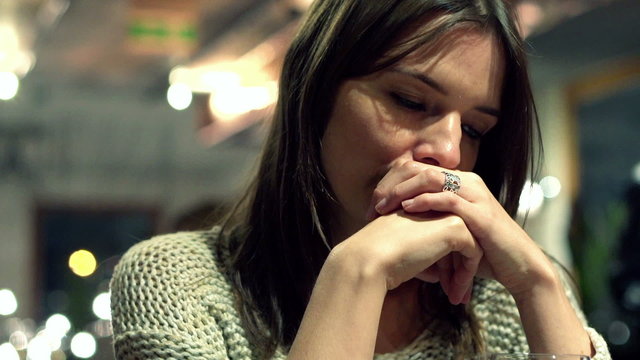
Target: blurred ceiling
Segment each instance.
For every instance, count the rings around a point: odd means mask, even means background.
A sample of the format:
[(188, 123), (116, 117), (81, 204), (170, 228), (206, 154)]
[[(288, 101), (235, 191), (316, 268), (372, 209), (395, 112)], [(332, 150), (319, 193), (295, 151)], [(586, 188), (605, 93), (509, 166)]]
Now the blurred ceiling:
[[(204, 57), (210, 60), (226, 60), (239, 57), (256, 46), (263, 40), (297, 18), (310, 1), (300, 0), (47, 0), (1, 0), (0, 5), (0, 54), (8, 54), (16, 47), (23, 55), (17, 62), (35, 61), (35, 71), (48, 77), (74, 79), (124, 85), (134, 82), (148, 83), (167, 76), (172, 67)], [(526, 34), (549, 30), (555, 24), (597, 6), (608, 3), (613, 0), (529, 0), (520, 2), (522, 23)], [(190, 31), (192, 36), (180, 37), (171, 34)]]
[[(224, 57), (237, 57), (248, 51), (266, 37), (285, 25), (299, 13), (299, 2), (266, 0), (78, 0), (1, 0), (0, 5), (0, 36), (0, 53), (19, 52), (29, 54), (35, 62), (34, 71), (48, 77), (102, 82), (108, 85), (127, 85), (133, 82), (150, 82), (161, 76), (167, 81), (168, 71), (174, 66), (199, 57), (214, 50)], [(24, 57), (17, 61), (24, 62)]]
[[(275, 77), (278, 62), (301, 14), (309, 4), (310, 0), (0, 0), (0, 71), (12, 71), (22, 78), (20, 96), (6, 103), (0, 100), (0, 160), (6, 168), (17, 168), (19, 163), (33, 163), (30, 168), (51, 167), (63, 175), (92, 166), (101, 166), (108, 175), (114, 173), (113, 169), (129, 168), (145, 174), (153, 174), (149, 167), (161, 169), (191, 168), (207, 177), (213, 172), (224, 173), (255, 155), (261, 138), (252, 131), (242, 132), (264, 116), (264, 112), (251, 110), (231, 122), (211, 120), (211, 114), (203, 115), (207, 107), (207, 88), (196, 90), (192, 82), (191, 91), (200, 92), (187, 112), (177, 113), (167, 106), (167, 89), (176, 70), (190, 69), (202, 80), (236, 71), (248, 71), (248, 77), (261, 79), (262, 84), (235, 84), (237, 90), (252, 90), (244, 94), (266, 95), (253, 90), (268, 89)], [(590, 61), (615, 54), (615, 49), (638, 48), (639, 4), (638, 0), (524, 0), (518, 2), (523, 30), (531, 39), (535, 56), (541, 55), (566, 61)], [(194, 129), (200, 128), (197, 137), (209, 146), (240, 133), (204, 156), (201, 146), (194, 141)], [(224, 129), (207, 126), (207, 122), (229, 125)], [(214, 92), (208, 99), (210, 111)], [(253, 96), (232, 96), (243, 100)]]

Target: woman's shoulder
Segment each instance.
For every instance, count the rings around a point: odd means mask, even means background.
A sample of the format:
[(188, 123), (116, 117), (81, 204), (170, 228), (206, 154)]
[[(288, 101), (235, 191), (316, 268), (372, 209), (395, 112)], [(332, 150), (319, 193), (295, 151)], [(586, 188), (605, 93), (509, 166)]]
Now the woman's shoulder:
[(140, 284), (151, 282), (158, 283), (162, 287), (181, 285), (207, 280), (222, 275), (225, 271), (225, 267), (228, 257), (225, 241), (221, 235), (217, 227), (207, 231), (181, 232), (156, 236), (148, 240), (141, 241), (130, 248), (122, 257), (115, 268), (112, 282), (129, 281)]
[(132, 246), (122, 257), (115, 269), (111, 282), (112, 323), (114, 335), (114, 346), (117, 358), (173, 358), (180, 359), (229, 358), (233, 354), (241, 354), (237, 358), (251, 359), (251, 349), (243, 334), (230, 281), (226, 272), (226, 242), (218, 228), (207, 231), (177, 233), (157, 236)]
[(133, 262), (140, 265), (144, 264), (161, 262), (165, 265), (170, 264), (183, 265), (205, 260), (205, 263), (215, 261), (219, 261), (226, 243), (220, 234), (219, 227), (212, 228), (214, 229), (203, 231), (181, 232), (159, 235), (155, 236), (147, 240), (144, 240), (134, 245), (124, 253), (119, 263), (124, 263)]
[(158, 255), (160, 253), (182, 253), (196, 251), (206, 251), (206, 248), (216, 245), (223, 240), (220, 235), (220, 227), (215, 227), (209, 230), (197, 231), (180, 232), (157, 235), (149, 239), (141, 241), (132, 246), (125, 254), (123, 258), (130, 256), (139, 256), (142, 254)]

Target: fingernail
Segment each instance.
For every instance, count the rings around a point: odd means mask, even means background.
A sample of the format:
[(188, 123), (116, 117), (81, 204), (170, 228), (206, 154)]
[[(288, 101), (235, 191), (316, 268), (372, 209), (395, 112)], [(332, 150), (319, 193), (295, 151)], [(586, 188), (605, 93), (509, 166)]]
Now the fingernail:
[(467, 305), (470, 301), (472, 293), (472, 288), (470, 288), (470, 289), (466, 291), (463, 297), (462, 302), (463, 304)]
[(458, 305), (460, 304), (460, 300), (456, 298), (454, 298), (451, 296), (449, 296), (449, 302), (453, 305)]
[(376, 211), (371, 207), (370, 207), (367, 212), (366, 217), (367, 221), (369, 221), (369, 222), (374, 220), (376, 215)]
[(470, 296), (467, 294), (465, 294), (462, 299), (461, 302), (462, 304), (467, 305), (470, 301)]
[(402, 202), (402, 207), (406, 209), (412, 206), (414, 202), (414, 199), (408, 199), (403, 201)]
[(378, 202), (375, 207), (375, 210), (381, 214), (384, 209), (384, 208), (387, 203), (387, 199), (385, 198), (384, 198)]

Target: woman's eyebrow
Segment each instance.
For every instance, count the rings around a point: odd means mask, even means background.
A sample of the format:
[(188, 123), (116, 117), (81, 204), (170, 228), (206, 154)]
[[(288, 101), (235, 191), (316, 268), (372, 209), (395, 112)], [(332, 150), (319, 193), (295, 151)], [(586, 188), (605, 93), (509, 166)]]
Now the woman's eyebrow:
[(400, 68), (395, 67), (390, 70), (392, 72), (399, 73), (416, 79), (422, 82), (431, 87), (437, 91), (445, 95), (450, 94), (444, 89), (445, 88), (432, 78), (426, 75), (412, 70)]
[[(449, 95), (449, 92), (440, 84), (432, 78), (422, 73), (408, 69), (396, 67), (390, 69), (390, 71), (414, 78), (422, 82), (437, 91), (445, 95)], [(478, 106), (473, 109), (486, 114), (497, 117), (500, 117), (500, 111), (492, 107), (484, 106)]]
[(499, 118), (500, 116), (500, 111), (496, 109), (491, 107), (482, 106), (478, 106), (474, 108), (474, 109), (478, 111), (489, 115), (494, 116)]

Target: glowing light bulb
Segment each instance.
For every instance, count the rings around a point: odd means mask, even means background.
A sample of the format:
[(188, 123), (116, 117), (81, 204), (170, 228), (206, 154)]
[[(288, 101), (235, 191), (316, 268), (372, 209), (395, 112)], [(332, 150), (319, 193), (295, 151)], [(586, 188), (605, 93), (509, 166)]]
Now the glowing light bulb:
[(635, 183), (640, 184), (640, 163), (638, 163), (633, 167), (632, 172), (632, 178)]
[(544, 201), (544, 193), (540, 184), (527, 181), (524, 186), (519, 200), (518, 214), (522, 216), (528, 213), (530, 215), (535, 215), (540, 209)]
[(545, 176), (540, 182), (540, 186), (542, 187), (543, 193), (545, 198), (555, 198), (560, 194), (562, 187), (559, 179), (553, 176)]
[(9, 343), (3, 343), (0, 347), (0, 359), (7, 360), (20, 360), (20, 357), (16, 349)]
[(13, 314), (17, 310), (18, 304), (17, 300), (14, 294), (11, 290), (7, 289), (2, 289), (0, 292), (0, 315), (5, 315), (5, 316)]
[(48, 340), (43, 336), (35, 336), (29, 343), (27, 347), (27, 359), (32, 360), (51, 360), (51, 349)]
[(90, 334), (86, 332), (80, 332), (73, 336), (71, 340), (70, 347), (71, 351), (76, 357), (83, 358), (89, 358), (93, 356), (96, 352), (96, 347), (97, 347), (95, 338)]
[(0, 100), (5, 100), (5, 101), (13, 99), (17, 93), (19, 88), (19, 79), (13, 72), (0, 72)]
[(86, 250), (78, 250), (71, 254), (68, 264), (71, 270), (77, 275), (82, 277), (86, 277), (94, 273), (97, 266), (97, 262), (95, 256), (90, 252)]
[(176, 110), (180, 111), (185, 109), (189, 107), (192, 101), (193, 96), (191, 90), (186, 84), (177, 83), (170, 86), (167, 92), (167, 100), (170, 106)]
[(25, 350), (28, 344), (28, 338), (26, 334), (22, 331), (17, 331), (13, 332), (10, 336), (9, 341), (13, 347), (17, 350)]
[(243, 86), (231, 87), (222, 91), (212, 94), (209, 101), (209, 105), (212, 112), (222, 117), (233, 117), (255, 110), (263, 109), (274, 103), (277, 97), (277, 84), (273, 81), (260, 86), (244, 87)]
[(45, 327), (46, 327), (46, 330), (54, 334), (58, 334), (62, 336), (66, 335), (71, 328), (71, 324), (69, 319), (65, 315), (59, 314), (53, 314), (47, 319)]
[(92, 304), (92, 309), (95, 315), (99, 318), (105, 320), (111, 320), (110, 296), (110, 293), (104, 292), (97, 295)]

